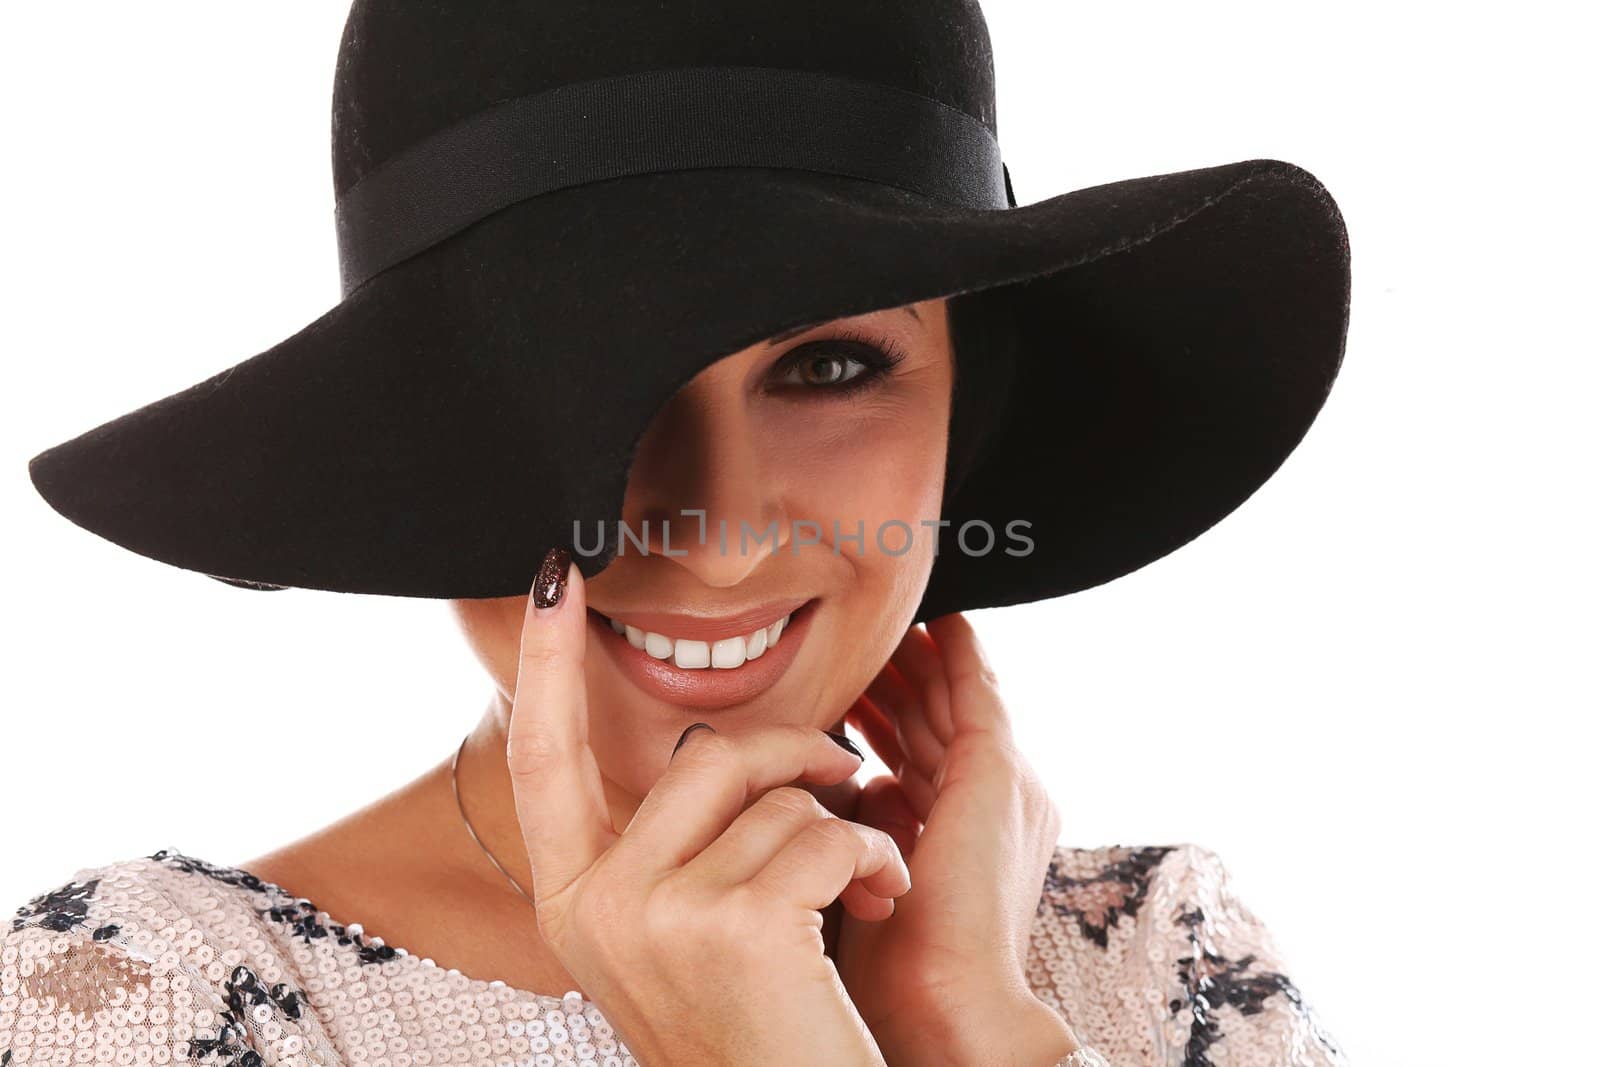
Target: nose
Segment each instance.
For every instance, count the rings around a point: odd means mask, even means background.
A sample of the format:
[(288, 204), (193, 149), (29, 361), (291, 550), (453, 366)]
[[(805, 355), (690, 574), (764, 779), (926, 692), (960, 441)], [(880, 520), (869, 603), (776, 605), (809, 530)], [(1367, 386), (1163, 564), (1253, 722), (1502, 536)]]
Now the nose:
[(704, 585), (721, 588), (734, 587), (791, 538), (781, 492), (784, 481), (769, 468), (764, 446), (734, 375), (715, 365), (680, 389), (657, 414), (640, 443), (630, 473), (624, 508), (623, 552), (636, 553), (641, 542), (650, 553), (689, 569)]

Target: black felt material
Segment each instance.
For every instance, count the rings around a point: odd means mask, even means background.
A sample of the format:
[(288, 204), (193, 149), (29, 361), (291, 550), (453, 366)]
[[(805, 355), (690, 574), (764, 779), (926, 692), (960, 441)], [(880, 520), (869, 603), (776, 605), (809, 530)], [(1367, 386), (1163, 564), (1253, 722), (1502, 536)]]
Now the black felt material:
[[(572, 543), (572, 520), (606, 524), (609, 552), (577, 560), (589, 577), (610, 561), (632, 451), (655, 411), (685, 382), (713, 361), (791, 326), (951, 295), (959, 374), (968, 385), (1010, 343), (1011, 389), (957, 391), (946, 536), (918, 617), (1060, 596), (1118, 577), (1181, 546), (1233, 510), (1276, 470), (1313, 422), (1343, 358), (1351, 270), (1345, 226), (1333, 199), (1313, 174), (1285, 161), (1258, 159), (1114, 182), (999, 211), (956, 207), (871, 181), (778, 168), (722, 168), (630, 176), (552, 192), (507, 207), (378, 275), (289, 338), (209, 378), (42, 452), (29, 463), (37, 490), (71, 521), (139, 554), (236, 582), (407, 596), (472, 597), (524, 595), (546, 546)], [(925, 93), (995, 126), (990, 49), (976, 4), (942, 1), (831, 0), (803, 5), (356, 2), (346, 28), (334, 91), (336, 192), (413, 140), (500, 99), (570, 80), (678, 64), (736, 63), (835, 70)], [(1026, 519), (1035, 550), (1026, 557), (958, 552), (954, 528), (973, 518), (995, 527)]]

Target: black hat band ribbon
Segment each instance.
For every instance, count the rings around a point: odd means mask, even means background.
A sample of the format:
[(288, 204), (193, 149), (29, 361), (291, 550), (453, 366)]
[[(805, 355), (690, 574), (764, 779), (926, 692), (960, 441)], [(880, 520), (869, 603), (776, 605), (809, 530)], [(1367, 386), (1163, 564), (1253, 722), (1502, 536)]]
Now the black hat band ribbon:
[(405, 148), (350, 187), (335, 205), (343, 293), (347, 296), (367, 280), (506, 206), (550, 191), (627, 175), (715, 167), (770, 167), (818, 171), (889, 184), (948, 204), (984, 210), (1016, 206), (997, 140), (983, 122), (943, 102), (895, 87), (846, 76), (790, 69), (751, 67), (688, 67), (594, 79), (499, 102)]

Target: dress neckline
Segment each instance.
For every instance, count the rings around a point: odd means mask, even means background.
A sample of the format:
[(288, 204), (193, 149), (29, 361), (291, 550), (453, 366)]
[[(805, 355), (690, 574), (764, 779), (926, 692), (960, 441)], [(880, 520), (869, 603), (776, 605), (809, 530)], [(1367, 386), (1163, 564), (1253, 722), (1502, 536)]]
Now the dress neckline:
[(487, 980), (469, 975), (455, 967), (442, 967), (429, 957), (421, 956), (401, 946), (389, 943), (376, 934), (368, 936), (362, 923), (344, 921), (317, 906), (314, 902), (240, 866), (216, 864), (169, 847), (146, 858), (168, 868), (203, 875), (229, 886), (266, 894), (280, 903), (291, 903), (301, 915), (314, 917), (332, 934), (331, 943), (336, 949), (359, 954), (368, 951), (377, 953), (387, 962), (394, 959), (402, 965), (459, 981), (470, 991), (492, 993), (501, 989), (518, 999), (529, 999), (572, 1013), (565, 1005), (575, 1000), (580, 1003), (579, 1013), (589, 1016), (591, 1008), (600, 1013), (600, 1008), (575, 989), (558, 996), (526, 989), (498, 979)]

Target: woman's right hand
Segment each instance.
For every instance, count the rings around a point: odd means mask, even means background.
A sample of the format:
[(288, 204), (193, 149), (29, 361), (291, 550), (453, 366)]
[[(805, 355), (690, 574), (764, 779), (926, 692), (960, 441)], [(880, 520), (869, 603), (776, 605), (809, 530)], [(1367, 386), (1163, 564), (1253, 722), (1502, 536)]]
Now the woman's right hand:
[[(589, 733), (585, 683), (586, 599), (579, 569), (563, 554), (556, 567), (542, 566), (525, 614), (507, 754), (519, 821), (531, 863), (539, 933), (644, 1067), (685, 1063), (882, 1065), (884, 1061), (824, 950), (821, 911), (840, 897), (850, 914), (869, 920), (886, 918), (911, 882), (894, 840), (882, 831), (837, 818), (794, 780), (831, 786), (853, 775), (861, 761), (817, 729), (773, 723), (732, 733), (692, 729), (621, 835), (613, 827)], [(537, 607), (538, 594), (553, 588), (564, 569), (567, 590), (552, 608)]]

